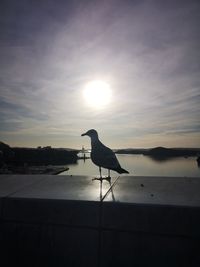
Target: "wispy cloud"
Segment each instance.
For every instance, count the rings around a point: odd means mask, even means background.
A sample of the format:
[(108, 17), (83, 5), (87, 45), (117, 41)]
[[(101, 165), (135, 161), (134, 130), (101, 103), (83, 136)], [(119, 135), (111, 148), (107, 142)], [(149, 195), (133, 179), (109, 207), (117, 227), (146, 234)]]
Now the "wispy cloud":
[[(1, 133), (2, 139), (15, 145), (36, 145), (49, 144), (57, 146), (79, 147), (81, 142), (79, 138), (80, 133), (89, 128), (97, 128), (114, 147), (121, 146), (154, 146), (162, 142), (168, 145), (183, 146), (186, 139), (189, 146), (197, 146), (200, 140), (199, 131), (200, 127), (199, 114), (200, 88), (199, 79), (200, 62), (199, 57), (199, 16), (200, 6), (198, 1), (167, 1), (161, 5), (159, 1), (91, 1), (76, 3), (72, 1), (59, 1), (55, 2), (49, 0), (36, 5), (33, 1), (11, 3), (7, 1), (1, 9), (0, 32), (0, 64), (1, 68), (0, 79), (0, 91), (1, 103), (0, 107)], [(113, 93), (112, 102), (103, 110), (93, 110), (85, 104), (81, 93), (85, 84), (92, 79), (103, 79), (110, 83)], [(176, 137), (181, 134), (180, 140)]]

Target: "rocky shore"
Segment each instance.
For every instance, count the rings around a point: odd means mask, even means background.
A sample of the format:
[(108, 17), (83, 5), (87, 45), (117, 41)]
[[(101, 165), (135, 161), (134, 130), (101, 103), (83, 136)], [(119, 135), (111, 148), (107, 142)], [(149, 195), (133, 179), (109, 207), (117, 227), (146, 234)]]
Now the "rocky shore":
[(58, 148), (53, 148), (49, 146), (48, 147), (28, 148), (13, 148), (6, 144), (0, 141), (0, 174), (58, 174), (69, 169), (66, 164), (76, 163), (78, 158), (77, 154), (78, 152), (77, 150)]

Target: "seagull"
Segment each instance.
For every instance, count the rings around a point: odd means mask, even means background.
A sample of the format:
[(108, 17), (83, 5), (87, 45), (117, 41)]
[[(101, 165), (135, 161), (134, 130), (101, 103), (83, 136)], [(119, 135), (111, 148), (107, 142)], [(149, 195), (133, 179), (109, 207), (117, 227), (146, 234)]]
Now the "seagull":
[(116, 171), (117, 172), (121, 174), (124, 173), (130, 173), (121, 167), (115, 154), (111, 149), (107, 147), (99, 140), (97, 131), (93, 129), (91, 129), (81, 135), (82, 136), (89, 136), (91, 139), (91, 159), (93, 163), (99, 167), (100, 177), (99, 179), (96, 178), (96, 180), (98, 180), (102, 181), (103, 180), (101, 172), (101, 169), (102, 167), (108, 169), (108, 176), (107, 178), (103, 178), (110, 181), (111, 177), (110, 176), (110, 170)]

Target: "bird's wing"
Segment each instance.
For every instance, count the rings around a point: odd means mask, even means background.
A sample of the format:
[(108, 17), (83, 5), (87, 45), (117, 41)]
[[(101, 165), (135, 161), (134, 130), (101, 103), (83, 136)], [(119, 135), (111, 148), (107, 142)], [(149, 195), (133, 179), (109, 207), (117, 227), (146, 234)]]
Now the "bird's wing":
[(112, 150), (104, 145), (100, 142), (99, 141), (98, 145), (94, 146), (92, 150), (91, 157), (93, 162), (97, 165), (104, 168), (110, 169), (117, 168), (119, 165), (119, 163), (115, 154)]

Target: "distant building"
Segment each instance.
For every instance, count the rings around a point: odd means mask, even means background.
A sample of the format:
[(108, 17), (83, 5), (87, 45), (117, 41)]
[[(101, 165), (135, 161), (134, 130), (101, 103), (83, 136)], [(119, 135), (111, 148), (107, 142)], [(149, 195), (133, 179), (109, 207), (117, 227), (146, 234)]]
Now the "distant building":
[(49, 146), (45, 146), (45, 147), (42, 148), (44, 149), (51, 149), (53, 147)]

